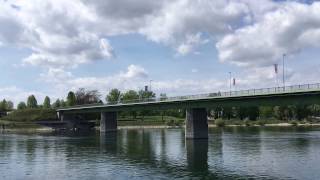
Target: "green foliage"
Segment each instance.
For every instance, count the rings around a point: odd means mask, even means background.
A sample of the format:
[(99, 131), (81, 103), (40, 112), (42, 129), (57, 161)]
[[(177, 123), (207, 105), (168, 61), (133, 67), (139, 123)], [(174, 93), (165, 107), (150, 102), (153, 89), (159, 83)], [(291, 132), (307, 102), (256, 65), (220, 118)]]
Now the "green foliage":
[(223, 118), (225, 118), (229, 120), (231, 119), (232, 115), (232, 108), (230, 107), (223, 107)]
[(121, 92), (117, 89), (112, 89), (106, 97), (105, 100), (106, 100), (108, 104), (114, 104), (118, 103), (119, 99), (120, 101), (121, 96)]
[(273, 107), (269, 106), (260, 106), (259, 109), (259, 114), (261, 118), (265, 118), (268, 119), (272, 117), (273, 115)]
[(296, 117), (298, 121), (299, 119), (299, 121), (304, 119), (307, 118), (308, 114), (310, 114), (310, 108), (309, 110), (308, 106), (299, 105), (297, 106), (296, 107)]
[(252, 125), (250, 121), (251, 120), (246, 120), (248, 119), (244, 120), (244, 125), (247, 126), (251, 126)]
[(0, 103), (0, 112), (3, 111), (9, 111), (13, 110), (13, 106), (14, 106), (12, 101), (6, 101), (4, 98)]
[(17, 107), (18, 110), (22, 110), (27, 108), (27, 106), (25, 102), (20, 102)]
[(76, 105), (76, 97), (74, 92), (72, 91), (70, 91), (67, 96), (66, 106), (67, 105), (68, 106), (72, 106)]
[(4, 117), (3, 116), (3, 120), (19, 122), (31, 122), (41, 120), (55, 120), (56, 118), (56, 114), (55, 110), (51, 109), (42, 109), (38, 108), (38, 109), (33, 108), (31, 109), (26, 109), (16, 110)]
[(53, 108), (57, 108), (61, 107), (61, 104), (60, 99), (58, 99), (54, 102), (56, 103), (53, 103)]
[(30, 95), (27, 100), (27, 107), (30, 108), (37, 108), (38, 106), (37, 101), (34, 95)]
[(150, 91), (146, 91), (140, 90), (138, 94), (139, 94), (139, 99), (145, 101), (150, 100), (154, 98), (155, 98), (156, 94), (154, 92)]
[(265, 120), (258, 120), (257, 123), (258, 125), (263, 126), (267, 123), (266, 122)]
[(292, 126), (298, 126), (298, 121), (294, 120), (293, 120), (289, 122)]
[(137, 92), (133, 90), (130, 90), (126, 92), (122, 95), (122, 100), (120, 101), (125, 102), (136, 102), (139, 98), (139, 96)]
[(256, 120), (259, 115), (259, 107), (257, 106), (251, 106), (250, 108), (249, 106), (247, 113), (248, 111), (248, 118), (251, 120)]
[(225, 125), (225, 121), (222, 119), (219, 119), (215, 120), (215, 125), (218, 127), (224, 127)]
[(242, 106), (238, 108), (238, 116), (240, 119), (241, 120), (245, 119), (247, 116), (247, 108), (246, 107), (242, 107)]
[(166, 125), (169, 126), (182, 126), (183, 125), (183, 121), (179, 120), (175, 120), (171, 119), (171, 120), (166, 121)]
[(43, 108), (47, 108), (47, 109), (51, 108), (51, 106), (50, 99), (47, 95), (44, 100), (43, 107)]
[(60, 101), (60, 107), (66, 107), (66, 103), (62, 98)]

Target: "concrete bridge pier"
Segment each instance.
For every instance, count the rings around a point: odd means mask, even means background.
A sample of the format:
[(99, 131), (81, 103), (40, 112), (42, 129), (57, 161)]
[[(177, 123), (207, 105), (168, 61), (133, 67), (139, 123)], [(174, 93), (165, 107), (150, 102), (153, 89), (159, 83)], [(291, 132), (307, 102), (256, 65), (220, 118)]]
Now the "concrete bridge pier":
[(191, 108), (186, 110), (186, 124), (185, 135), (186, 139), (208, 139), (208, 129), (207, 110), (204, 108)]
[(57, 113), (58, 120), (62, 121), (63, 123), (64, 119), (64, 115), (63, 112), (59, 111)]
[(113, 132), (117, 130), (117, 112), (101, 112), (100, 127), (100, 132), (104, 133), (105, 132)]

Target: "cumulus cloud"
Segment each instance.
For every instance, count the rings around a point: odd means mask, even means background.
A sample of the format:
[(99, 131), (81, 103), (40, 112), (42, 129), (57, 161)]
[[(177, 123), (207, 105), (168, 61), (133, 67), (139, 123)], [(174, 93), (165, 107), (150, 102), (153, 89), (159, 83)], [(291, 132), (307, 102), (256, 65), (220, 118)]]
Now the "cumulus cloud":
[(51, 68), (47, 73), (42, 73), (39, 80), (47, 83), (52, 85), (55, 92), (54, 94), (60, 94), (62, 97), (68, 90), (76, 90), (80, 88), (92, 89), (96, 89), (102, 92), (105, 92), (113, 88), (126, 89), (138, 89), (143, 87), (148, 80), (148, 73), (143, 67), (136, 65), (129, 65), (126, 71), (121, 71), (116, 74), (108, 76), (96, 77), (75, 77), (72, 73), (60, 68)]
[(230, 62), (242, 66), (261, 66), (273, 64), (281, 59), (283, 53), (290, 54), (295, 54), (309, 47), (319, 47), (320, 33), (320, 2), (315, 2), (311, 5), (294, 2), (288, 2), (282, 4), (277, 10), (266, 13), (261, 19), (249, 26), (245, 26), (237, 30), (233, 33), (227, 35), (218, 42), (216, 46), (219, 53), (219, 59), (223, 62)]
[(9, 1), (1, 1), (0, 14), (0, 42), (31, 49), (33, 54), (23, 60), (24, 63), (38, 66), (53, 67), (73, 67), (79, 64), (86, 63), (102, 59), (109, 59), (114, 57), (114, 51), (107, 38), (113, 36), (134, 33), (138, 33), (155, 42), (171, 46), (177, 50), (177, 53), (183, 54), (187, 54), (194, 50), (196, 46), (203, 44), (200, 33), (204, 32), (209, 34), (209, 36), (217, 37), (231, 31), (249, 15), (248, 5), (244, 2), (238, 1), (221, 0), (215, 1), (206, 0), (192, 1), (193, 0), (155, 1), (139, 0), (133, 2), (129, 0), (109, 1), (97, 0), (89, 1), (67, 0), (50, 0), (46, 1), (38, 0), (26, 1), (13, 0)]
[(28, 1), (14, 1), (1, 1), (0, 24), (0, 42), (26, 48), (32, 49), (32, 54), (24, 59), (22, 63), (39, 66), (52, 67), (74, 67), (80, 64), (105, 59), (111, 59), (114, 55), (114, 51), (109, 42), (101, 33), (91, 30), (97, 23), (98, 18), (95, 12), (91, 11), (88, 7), (83, 4), (76, 1), (64, 1), (60, 0), (50, 1), (33, 0), (32, 2)]
[(194, 35), (187, 35), (186, 38), (185, 42), (181, 43), (177, 49), (177, 53), (180, 55), (186, 55), (190, 53), (191, 52), (198, 53), (194, 51), (195, 48), (203, 44), (209, 43), (207, 42), (210, 40), (206, 39), (202, 39), (201, 37), (201, 33), (198, 33)]

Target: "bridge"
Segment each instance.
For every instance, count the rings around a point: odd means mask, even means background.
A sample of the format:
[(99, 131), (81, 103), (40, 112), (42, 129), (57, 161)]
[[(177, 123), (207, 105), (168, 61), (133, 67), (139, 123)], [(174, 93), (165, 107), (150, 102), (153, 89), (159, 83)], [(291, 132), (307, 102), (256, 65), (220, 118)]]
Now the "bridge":
[(60, 121), (67, 121), (71, 119), (71, 117), (77, 114), (92, 113), (101, 113), (100, 126), (100, 132), (108, 132), (117, 130), (117, 112), (122, 111), (151, 110), (180, 109), (186, 109), (186, 131), (185, 135), (187, 139), (195, 139), (208, 138), (208, 132), (207, 109), (218, 107), (226, 107), (243, 106), (247, 107), (256, 106), (298, 105), (320, 104), (320, 83), (316, 84), (312, 84), (296, 85), (283, 87), (279, 87), (234, 91), (222, 92), (185, 96), (181, 96), (165, 98), (161, 98), (139, 99), (131, 101), (124, 101), (112, 104), (95, 104), (69, 107), (65, 108), (60, 108), (56, 110)]

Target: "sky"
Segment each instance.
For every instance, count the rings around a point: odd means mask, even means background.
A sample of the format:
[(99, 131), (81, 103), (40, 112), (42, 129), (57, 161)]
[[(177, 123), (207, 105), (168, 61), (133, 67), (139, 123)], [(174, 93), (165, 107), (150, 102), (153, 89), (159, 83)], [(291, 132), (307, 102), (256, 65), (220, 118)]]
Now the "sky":
[[(318, 59), (320, 52), (320, 2), (307, 0), (283, 1), (261, 0), (257, 1), (247, 0), (170, 0), (151, 1), (147, 0), (27, 0), (0, 0), (0, 65), (1, 69), (0, 88), (0, 99), (12, 100), (15, 104), (21, 101), (25, 101), (30, 94), (35, 94), (40, 104), (47, 94), (53, 101), (58, 98), (65, 98), (69, 90), (75, 91), (79, 88), (98, 89), (102, 95), (102, 100), (113, 87), (122, 91), (143, 89), (145, 85), (151, 85), (151, 89), (158, 94), (165, 93), (170, 96), (197, 94), (229, 90), (229, 71), (236, 80), (236, 85), (232, 86), (232, 90), (282, 86), (282, 58), (285, 53), (285, 79), (286, 85), (317, 83), (320, 72), (320, 63)], [(274, 64), (278, 64), (279, 69), (278, 74), (275, 73)]]

